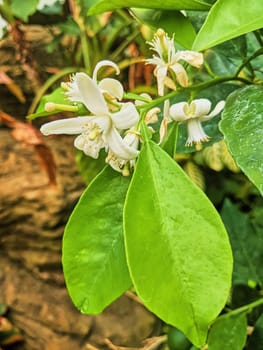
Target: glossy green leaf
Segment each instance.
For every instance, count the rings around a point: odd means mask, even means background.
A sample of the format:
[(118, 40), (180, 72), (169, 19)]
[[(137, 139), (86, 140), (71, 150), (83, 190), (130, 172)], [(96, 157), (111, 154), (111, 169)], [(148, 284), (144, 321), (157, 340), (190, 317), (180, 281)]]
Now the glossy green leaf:
[(189, 49), (191, 48), (196, 35), (194, 28), (188, 17), (184, 16), (180, 11), (164, 10), (148, 9), (132, 8), (131, 11), (139, 21), (146, 24), (156, 31), (159, 27), (163, 29), (168, 33), (170, 37), (174, 36), (174, 40), (183, 47)]
[(12, 14), (22, 20), (26, 22), (27, 22), (29, 16), (33, 14), (36, 11), (38, 3), (38, 0), (29, 0), (21, 2), (21, 0), (12, 0), (11, 5)]
[(153, 0), (150, 2), (147, 0), (110, 0), (112, 1), (104, 0), (98, 0), (95, 5), (91, 7), (87, 14), (91, 15), (98, 14), (107, 11), (109, 11), (120, 8), (133, 8), (131, 7), (140, 8), (147, 8), (165, 10), (209, 10), (211, 5), (204, 1), (198, 0), (165, 0), (167, 1), (159, 0)]
[(261, 1), (234, 0), (218, 0), (211, 8), (205, 22), (197, 35), (192, 48), (193, 50), (200, 51), (219, 44), (228, 40), (257, 29), (262, 28), (263, 14), (263, 2)]
[(225, 107), (220, 125), (220, 129), (224, 135), (229, 149), (234, 159), (238, 165), (255, 185), (256, 185), (260, 192), (263, 193), (263, 154), (262, 150), (263, 128), (263, 88), (259, 86), (249, 86), (233, 92), (227, 99)]
[(257, 231), (250, 221), (247, 213), (240, 212), (237, 207), (227, 200), (224, 204), (221, 214), (223, 220), (229, 234), (234, 256), (234, 264), (233, 281), (234, 285), (243, 284), (248, 285), (249, 281), (253, 281), (263, 287), (263, 272), (262, 268), (263, 260), (263, 238), (262, 238), (259, 230)]
[(218, 318), (212, 326), (209, 332), (208, 339), (208, 346), (209, 350), (220, 350), (224, 349), (231, 350), (243, 350), (244, 346), (246, 342), (247, 334), (247, 321), (245, 313), (241, 313), (236, 315), (230, 315), (226, 314)]
[(180, 329), (195, 346), (203, 346), (205, 342), (208, 324), (215, 318), (224, 306), (229, 293), (231, 283), (232, 265), (232, 257), (231, 250), (227, 235), (218, 213), (202, 191), (191, 181), (176, 162), (165, 152), (153, 142), (149, 141), (144, 144), (140, 154), (127, 196), (124, 211), (125, 243), (129, 268), (136, 291), (147, 307), (164, 321)]
[(131, 283), (126, 262), (123, 239), (122, 222), (122, 215), (123, 205), (127, 189), (129, 185), (129, 179), (122, 176), (107, 166), (90, 184), (81, 197), (72, 214), (67, 224), (63, 240), (63, 254), (62, 259), (63, 267), (67, 288), (74, 304), (84, 313), (99, 313), (126, 290), (130, 287)]

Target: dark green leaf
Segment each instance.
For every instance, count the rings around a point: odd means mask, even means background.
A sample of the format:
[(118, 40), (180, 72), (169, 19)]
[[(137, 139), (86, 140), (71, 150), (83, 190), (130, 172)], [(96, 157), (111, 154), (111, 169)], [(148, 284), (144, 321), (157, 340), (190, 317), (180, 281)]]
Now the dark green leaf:
[(235, 285), (242, 284), (248, 284), (250, 280), (255, 282), (262, 286), (263, 286), (263, 272), (262, 268), (263, 260), (263, 251), (262, 247), (263, 245), (262, 238), (259, 231), (257, 233), (253, 228), (246, 213), (240, 212), (237, 207), (232, 204), (229, 200), (226, 200), (221, 213), (222, 217), (229, 234), (234, 256), (234, 263), (233, 282)]
[(160, 0), (153, 0), (150, 2), (147, 0), (110, 0), (112, 1), (104, 0), (98, 0), (93, 7), (91, 7), (88, 13), (90, 15), (98, 14), (106, 11), (110, 11), (115, 9), (128, 7), (129, 8), (135, 7), (136, 8), (147, 8), (165, 10), (209, 10), (211, 5), (204, 1), (194, 0), (168, 0), (164, 1)]
[(92, 182), (81, 197), (72, 214), (65, 229), (65, 234), (63, 240), (63, 253), (62, 260), (66, 284), (70, 295), (76, 307), (84, 313), (99, 313), (126, 290), (130, 287), (131, 283), (126, 263), (124, 248), (122, 226), (122, 212), (124, 200), (129, 183), (129, 179), (122, 176), (107, 166)]
[(165, 30), (171, 38), (174, 34), (174, 40), (183, 47), (190, 49), (195, 38), (196, 34), (194, 29), (188, 17), (184, 16), (180, 11), (163, 10), (149, 9), (131, 8), (132, 12), (138, 20), (148, 25), (155, 30), (161, 28)]
[(78, 167), (82, 177), (87, 185), (91, 182), (91, 181), (105, 166), (105, 159), (107, 155), (104, 151), (100, 151), (99, 158), (97, 159), (92, 158), (86, 155), (84, 152), (77, 150), (76, 155), (76, 160)]
[(230, 315), (226, 314), (218, 318), (212, 326), (209, 332), (208, 339), (208, 346), (209, 350), (220, 350), (224, 349), (231, 350), (242, 350), (246, 342), (247, 334), (247, 321), (245, 313), (241, 313), (236, 315)]
[(262, 28), (263, 14), (263, 2), (261, 1), (233, 0), (218, 0), (212, 7), (208, 15), (204, 24), (197, 35), (193, 46), (193, 50), (200, 51), (219, 44), (228, 40), (257, 29)]
[(229, 293), (232, 271), (232, 260), (231, 249), (225, 229), (218, 214), (203, 192), (196, 186), (192, 182), (172, 158), (152, 141), (145, 143), (140, 153), (126, 201), (124, 213), (125, 231), (125, 241), (129, 268), (136, 291), (148, 308), (166, 322), (178, 328), (197, 346), (203, 346), (205, 342), (208, 324), (215, 318), (224, 306)]
[(263, 128), (263, 88), (259, 86), (247, 86), (234, 92), (227, 98), (225, 107), (220, 125), (220, 129), (224, 135), (229, 149), (233, 157), (237, 164), (257, 187), (262, 194), (263, 192), (263, 154), (262, 150)]

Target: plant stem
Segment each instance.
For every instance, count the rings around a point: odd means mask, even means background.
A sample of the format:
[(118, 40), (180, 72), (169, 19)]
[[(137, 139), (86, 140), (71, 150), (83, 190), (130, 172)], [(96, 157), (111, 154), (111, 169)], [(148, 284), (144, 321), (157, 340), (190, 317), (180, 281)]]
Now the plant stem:
[(235, 74), (236, 78), (238, 75), (245, 66), (251, 61), (257, 57), (263, 54), (263, 47), (261, 47), (261, 48), (257, 50), (254, 54), (249, 57), (246, 58), (237, 70)]
[(164, 96), (159, 97), (152, 101), (144, 105), (140, 106), (138, 106), (138, 109), (144, 109), (148, 110), (165, 101), (166, 100), (171, 98), (182, 92), (187, 91), (191, 92), (196, 91), (200, 91), (209, 87), (222, 83), (232, 81), (239, 81), (247, 84), (251, 84), (252, 82), (251, 81), (235, 75), (231, 76), (229, 76), (219, 77), (215, 79), (211, 80), (207, 82), (203, 82), (198, 84), (189, 86), (185, 88), (179, 88), (175, 91), (173, 91), (169, 93)]
[(253, 302), (238, 308), (228, 312), (228, 313), (224, 315), (228, 316), (231, 315), (235, 315), (244, 312), (248, 312), (252, 309), (259, 306), (263, 304), (263, 298), (261, 298)]

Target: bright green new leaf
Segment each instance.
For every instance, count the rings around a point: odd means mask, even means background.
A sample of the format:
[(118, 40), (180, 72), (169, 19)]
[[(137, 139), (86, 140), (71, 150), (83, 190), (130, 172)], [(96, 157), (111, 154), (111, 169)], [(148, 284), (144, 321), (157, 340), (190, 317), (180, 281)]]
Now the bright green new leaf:
[(226, 200), (223, 207), (221, 214), (224, 223), (228, 231), (233, 251), (234, 259), (233, 285), (243, 284), (248, 285), (249, 281), (253, 281), (262, 287), (263, 285), (263, 272), (262, 268), (263, 258), (263, 238), (261, 238), (260, 231), (256, 232), (256, 227), (250, 221), (247, 213), (240, 212), (237, 207), (232, 204), (229, 200)]
[(218, 0), (212, 7), (204, 23), (196, 37), (192, 49), (197, 51), (201, 51), (246, 33), (262, 28), (263, 14), (263, 1), (259, 0), (254, 1), (240, 0)]
[(129, 179), (122, 176), (118, 173), (107, 167), (93, 180), (81, 197), (72, 214), (66, 227), (63, 242), (63, 254), (62, 259), (63, 267), (67, 288), (74, 304), (81, 312), (90, 314), (99, 313), (108, 305), (130, 287), (131, 283), (126, 262), (123, 239), (122, 222), (122, 217), (123, 205), (126, 193), (129, 183)]
[(209, 332), (208, 339), (208, 346), (209, 350), (220, 350), (224, 349), (231, 350), (243, 350), (244, 346), (246, 342), (247, 334), (247, 321), (245, 313), (241, 313), (236, 315), (230, 315), (226, 314), (218, 318), (212, 326)]
[(167, 323), (179, 328), (194, 345), (201, 347), (205, 343), (208, 325), (213, 321), (224, 306), (228, 296), (231, 283), (232, 265), (232, 254), (226, 231), (218, 214), (203, 192), (196, 186), (191, 181), (176, 162), (165, 152), (153, 142), (149, 141), (144, 144), (138, 159), (126, 200), (124, 210), (125, 243), (129, 269), (136, 291), (147, 307)]
[(153, 0), (149, 2), (148, 0), (110, 0), (112, 1), (104, 0), (98, 0), (96, 4), (89, 9), (88, 14), (91, 15), (98, 14), (107, 11), (109, 11), (120, 8), (133, 8), (131, 7), (140, 8), (147, 8), (165, 10), (208, 10), (212, 6), (204, 1), (198, 0), (165, 0), (167, 1), (159, 0)]
[(47, 112), (45, 111), (45, 107), (46, 103), (51, 102), (53, 103), (66, 105), (70, 106), (74, 105), (79, 107), (77, 114), (80, 115), (87, 115), (88, 112), (84, 105), (80, 103), (73, 103), (66, 98), (65, 91), (61, 87), (57, 87), (52, 93), (44, 95), (41, 100), (37, 108), (36, 113), (27, 116), (27, 119), (33, 120), (38, 118), (40, 117), (52, 115), (62, 112), (60, 110), (56, 110), (51, 112)]
[(263, 88), (259, 86), (249, 86), (238, 90), (229, 95), (226, 101), (226, 105), (222, 115), (222, 119), (220, 125), (220, 129), (224, 135), (229, 149), (234, 159), (239, 166), (249, 178), (258, 188), (261, 193), (263, 193), (263, 154), (262, 150), (263, 130)]
[(34, 13), (36, 11), (39, 0), (29, 0), (21, 2), (21, 0), (12, 0), (11, 5), (12, 14), (25, 22), (29, 21), (28, 20), (28, 17)]
[(173, 36), (175, 41), (183, 47), (190, 49), (192, 45), (196, 35), (194, 28), (188, 17), (184, 16), (180, 11), (164, 10), (148, 9), (132, 8), (131, 11), (139, 21), (146, 24), (156, 31), (159, 27), (160, 28), (164, 29), (167, 34), (171, 37)]

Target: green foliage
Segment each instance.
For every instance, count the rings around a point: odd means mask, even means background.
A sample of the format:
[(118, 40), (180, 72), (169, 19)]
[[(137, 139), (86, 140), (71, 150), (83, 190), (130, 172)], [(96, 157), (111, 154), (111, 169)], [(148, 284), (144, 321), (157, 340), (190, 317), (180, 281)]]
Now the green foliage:
[[(221, 214), (225, 225), (228, 231), (233, 251), (234, 261), (233, 284), (236, 285), (243, 284), (247, 285), (253, 281), (256, 285), (257, 283), (262, 289), (263, 284), (263, 272), (261, 267), (263, 262), (263, 254), (262, 245), (263, 247), (262, 229), (252, 224), (248, 214), (240, 211), (228, 199), (224, 204)], [(261, 217), (261, 223), (263, 222)]]
[(262, 151), (263, 117), (263, 99), (262, 101), (263, 88), (255, 85), (242, 88), (229, 95), (226, 102), (226, 106), (222, 116), (222, 120), (220, 124), (220, 128), (225, 137), (229, 149), (237, 164), (257, 187), (262, 194), (263, 192), (263, 155)]
[(38, 0), (28, 0), (21, 3), (21, 1), (19, 0), (12, 0), (11, 5), (12, 14), (16, 17), (26, 22), (28, 21), (28, 17), (33, 14), (36, 10), (38, 4)]
[(218, 318), (212, 326), (209, 332), (208, 339), (208, 346), (209, 350), (220, 350), (224, 349), (231, 350), (242, 350), (246, 342), (247, 334), (247, 321), (245, 313), (240, 313), (238, 314), (231, 315), (226, 314)]
[(150, 2), (147, 0), (113, 0), (109, 2), (108, 0), (97, 0), (94, 6), (90, 8), (88, 14), (91, 15), (113, 10), (115, 9), (128, 7), (131, 8), (135, 7), (136, 8), (149, 8), (153, 9), (174, 10), (208, 10), (210, 7), (210, 5), (204, 1), (194, 0), (168, 0), (164, 1), (160, 0), (154, 0)]
[(218, 0), (211, 8), (204, 24), (198, 33), (194, 43), (192, 49), (197, 51), (201, 51), (246, 33), (253, 31), (262, 27), (263, 11), (263, 1), (252, 1), (248, 2), (244, 0), (235, 1), (237, 0)]
[(196, 35), (194, 28), (188, 17), (184, 16), (180, 11), (175, 11), (169, 10), (163, 11), (154, 9), (148, 9), (132, 8), (131, 10), (138, 20), (148, 25), (154, 30), (161, 28), (165, 30), (170, 36), (174, 36), (174, 40), (183, 47), (190, 49), (192, 45)]
[(232, 271), (232, 257), (229, 242), (223, 225), (217, 213), (207, 198), (189, 179), (175, 162), (153, 142), (147, 142), (141, 151), (125, 204), (124, 219), (126, 249), (129, 269), (136, 291), (147, 307), (165, 321), (182, 330), (189, 339), (197, 346), (204, 346), (208, 325), (222, 309), (228, 296)]
[(177, 329), (173, 327), (169, 327), (167, 337), (167, 343), (169, 347), (170, 350), (189, 350), (191, 346), (191, 344), (190, 342), (185, 336), (182, 332)]
[(66, 227), (63, 242), (63, 255), (62, 260), (64, 273), (67, 286), (70, 295), (76, 307), (84, 313), (98, 313), (130, 287), (131, 283), (125, 257), (124, 248), (122, 226), (122, 210), (126, 192), (129, 184), (129, 180), (107, 167), (97, 176), (82, 195), (71, 216)]

